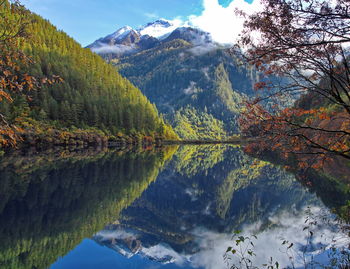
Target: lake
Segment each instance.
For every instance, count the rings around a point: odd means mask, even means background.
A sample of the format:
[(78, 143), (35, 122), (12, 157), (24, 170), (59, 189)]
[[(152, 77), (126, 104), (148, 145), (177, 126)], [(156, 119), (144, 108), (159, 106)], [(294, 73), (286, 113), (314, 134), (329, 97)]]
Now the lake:
[(334, 212), (350, 200), (349, 193), (342, 184), (326, 177), (307, 179), (298, 177), (278, 166), (246, 155), (239, 146), (227, 145), (196, 145), (192, 146), (174, 146), (158, 149), (117, 151), (113, 150), (60, 151), (6, 155), (0, 161), (0, 268), (7, 268), (150, 268), (228, 268), (234, 264), (245, 269), (246, 264), (261, 268), (270, 263), (274, 266), (302, 268), (309, 266), (319, 268), (326, 264), (346, 262), (349, 254), (345, 248), (349, 243), (345, 225), (339, 223)]

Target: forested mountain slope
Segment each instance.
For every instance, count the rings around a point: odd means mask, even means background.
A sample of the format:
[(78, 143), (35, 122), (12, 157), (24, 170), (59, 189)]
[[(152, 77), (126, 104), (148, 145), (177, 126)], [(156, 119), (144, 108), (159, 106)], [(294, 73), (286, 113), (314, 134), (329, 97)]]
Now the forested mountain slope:
[(55, 75), (63, 79), (63, 82), (54, 84), (46, 83), (40, 89), (32, 90), (28, 96), (16, 96), (13, 103), (0, 102), (1, 111), (9, 121), (36, 133), (45, 124), (45, 130), (49, 127), (58, 128), (69, 128), (69, 130), (94, 128), (102, 131), (106, 135), (137, 135), (135, 134), (172, 138), (176, 137), (171, 129), (159, 116), (156, 108), (131, 82), (120, 75), (113, 66), (106, 63), (101, 57), (82, 47), (64, 32), (58, 30), (46, 20), (34, 14), (29, 14), (32, 21), (28, 29), (29, 37), (21, 39), (20, 46), (25, 53), (30, 56), (33, 62), (23, 71), (38, 79), (50, 78)]
[[(225, 47), (213, 41), (208, 33), (189, 27), (182, 27), (169, 32), (168, 34), (158, 38), (158, 42), (153, 42), (151, 47), (142, 47), (142, 40), (153, 40), (157, 38), (142, 34), (142, 30), (134, 30), (126, 27), (121, 35), (120, 31), (101, 39), (89, 46), (94, 51), (98, 52), (107, 60), (118, 66), (120, 73), (132, 81), (151, 101), (155, 103), (160, 112), (164, 113), (180, 136), (186, 138), (200, 138), (205, 139), (225, 137), (238, 132), (236, 119), (240, 111), (245, 98), (250, 95), (254, 95), (253, 86), (259, 78), (259, 74), (254, 70), (233, 57)], [(163, 27), (172, 27), (163, 22)]]
[(202, 123), (205, 123), (203, 115), (210, 116), (224, 123), (223, 132), (228, 133), (237, 132), (236, 118), (239, 113), (246, 94), (251, 92), (253, 82), (251, 76), (255, 76), (244, 69), (240, 70), (235, 66), (231, 57), (224, 49), (217, 49), (198, 55), (194, 54), (198, 49), (188, 42), (181, 39), (176, 39), (165, 43), (159, 47), (149, 50), (121, 59), (119, 63), (121, 73), (135, 83), (151, 101), (155, 103), (161, 112), (167, 114), (169, 119), (174, 123), (175, 128), (180, 126), (187, 121), (195, 128), (198, 124), (194, 123), (194, 117), (186, 117), (186, 110), (193, 110)]

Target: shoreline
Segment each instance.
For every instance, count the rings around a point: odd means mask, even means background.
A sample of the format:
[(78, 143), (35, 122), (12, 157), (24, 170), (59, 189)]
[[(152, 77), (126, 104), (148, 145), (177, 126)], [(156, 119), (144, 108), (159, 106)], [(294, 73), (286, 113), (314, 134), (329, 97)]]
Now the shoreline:
[(192, 145), (219, 144), (242, 144), (246, 143), (250, 141), (249, 139), (241, 138), (235, 138), (237, 139), (227, 140), (163, 140), (162, 143), (166, 145)]
[(11, 152), (19, 151), (27, 151), (34, 150), (39, 152), (47, 150), (57, 149), (66, 150), (82, 150), (94, 148), (99, 149), (103, 148), (110, 149), (116, 149), (137, 148), (135, 147), (143, 148), (147, 148), (151, 147), (160, 148), (164, 146), (179, 145), (207, 145), (230, 144), (238, 145), (240, 144), (244, 144), (250, 141), (249, 139), (239, 138), (232, 140), (169, 140), (165, 140), (157, 139), (154, 141), (138, 141), (134, 140), (130, 141), (121, 140), (115, 141), (104, 141), (104, 143), (93, 143), (72, 144), (68, 143), (56, 144), (55, 143), (49, 144), (37, 143), (39, 144), (28, 144), (24, 143), (15, 148), (0, 148), (0, 155)]

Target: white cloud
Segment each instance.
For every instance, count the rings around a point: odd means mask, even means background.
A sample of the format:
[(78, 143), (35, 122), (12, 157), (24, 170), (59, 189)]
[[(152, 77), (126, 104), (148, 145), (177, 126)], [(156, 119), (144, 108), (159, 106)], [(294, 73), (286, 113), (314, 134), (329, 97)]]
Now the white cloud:
[(175, 30), (176, 28), (181, 27), (185, 25), (183, 21), (181, 19), (177, 18), (170, 20), (160, 19), (169, 22), (170, 26), (169, 27), (159, 24), (157, 24), (143, 28), (141, 28), (140, 33), (143, 35), (147, 35), (158, 38), (165, 36)]
[(167, 245), (157, 244), (159, 245), (152, 246), (148, 248), (142, 248), (142, 253), (146, 256), (156, 260), (163, 261), (161, 262), (165, 264), (170, 263), (174, 263), (178, 265), (182, 265), (186, 260), (186, 257), (185, 257), (178, 253), (169, 246)]
[[(187, 20), (183, 20), (181, 17), (177, 17), (172, 20), (168, 20), (172, 27), (166, 27), (159, 25), (141, 30), (141, 34), (147, 34), (154, 37), (163, 37), (179, 27), (183, 27), (190, 26), (201, 29), (206, 32), (210, 33), (214, 41), (223, 44), (233, 44), (238, 40), (238, 36), (241, 32), (243, 28), (244, 18), (241, 17), (235, 14), (236, 9), (242, 10), (249, 15), (259, 11), (263, 8), (260, 0), (254, 0), (251, 5), (243, 0), (234, 0), (230, 5), (225, 8), (219, 4), (219, 0), (203, 0), (203, 12), (199, 15), (192, 15), (187, 18)], [(155, 19), (156, 14), (150, 14), (148, 13), (144, 15), (150, 18)], [(213, 49), (205, 47), (203, 52), (205, 53)]]
[(123, 54), (131, 52), (135, 50), (135, 46), (132, 45), (130, 46), (120, 44), (110, 45), (106, 45), (102, 43), (101, 42), (98, 46), (91, 48), (92, 51), (96, 53), (108, 53)]
[[(279, 262), (281, 269), (291, 265), (291, 261), (286, 253), (287, 247), (291, 244), (282, 245), (283, 240), (287, 240), (294, 243), (294, 247), (289, 250), (289, 254), (293, 254), (296, 268), (301, 268), (304, 264), (304, 256), (308, 262), (313, 256), (315, 262), (328, 263), (331, 253), (330, 248), (333, 246), (341, 248), (346, 246), (350, 243), (347, 235), (337, 228), (336, 224), (322, 218), (331, 216), (321, 208), (313, 207), (311, 209), (317, 221), (317, 226), (312, 226), (315, 233), (309, 242), (309, 231), (302, 228), (306, 226), (305, 221), (310, 215), (303, 210), (299, 211), (285, 211), (278, 215), (274, 215), (269, 218), (271, 223), (270, 228), (260, 232), (262, 223), (258, 222), (243, 228), (243, 236), (250, 236), (254, 244), (253, 251), (256, 256), (251, 257), (247, 254), (245, 255), (253, 260), (253, 264), (259, 267), (262, 264), (267, 263), (270, 257)], [(208, 269), (228, 268), (223, 259), (223, 255), (228, 247), (233, 247), (238, 249), (234, 243), (230, 234), (219, 233), (202, 229), (197, 229), (194, 232), (200, 251), (194, 254), (191, 259), (194, 266), (201, 267)], [(233, 261), (238, 265), (237, 255), (230, 257), (229, 263), (231, 266)], [(310, 247), (303, 254), (303, 247), (307, 245)], [(258, 233), (256, 240), (250, 235)], [(242, 247), (244, 250), (247, 245), (242, 243)], [(321, 249), (322, 245), (326, 249)]]
[(211, 43), (206, 43), (208, 44), (197, 45), (193, 45), (195, 46), (188, 50), (189, 52), (196, 56), (199, 56), (210, 52), (218, 48), (215, 44)]
[(150, 13), (146, 12), (145, 14), (144, 12), (144, 16), (145, 16), (150, 19), (157, 19), (159, 16), (155, 13)]
[[(339, 258), (338, 262), (345, 257), (336, 252), (332, 252), (330, 248), (335, 247), (340, 249), (345, 248), (349, 245), (349, 238), (339, 225), (333, 218), (329, 211), (323, 207), (312, 206), (311, 208), (297, 209), (292, 205), (290, 209), (279, 212), (271, 212), (267, 222), (258, 221), (242, 228), (243, 232), (239, 235), (249, 236), (254, 244), (254, 248), (246, 241), (240, 244), (244, 250), (247, 243), (256, 256), (252, 257), (253, 264), (259, 267), (262, 264), (268, 262), (270, 257), (279, 262), (281, 269), (291, 265), (291, 261), (288, 255), (292, 255), (296, 268), (304, 268), (304, 258), (308, 263), (312, 257), (316, 263), (327, 264), (331, 260), (329, 255), (336, 254), (333, 258)], [(222, 269), (229, 268), (224, 259), (223, 255), (229, 246), (239, 249), (236, 245), (231, 233), (220, 232), (213, 230), (209, 230), (204, 227), (198, 227), (194, 230), (190, 227), (181, 226), (183, 234), (191, 235), (191, 241), (185, 244), (191, 243), (193, 247), (192, 251), (178, 252), (165, 242), (160, 242), (157, 244), (149, 246), (143, 246), (147, 242), (142, 242), (138, 254), (144, 257), (163, 263), (174, 263), (180, 266), (189, 264), (193, 268), (218, 269)], [(100, 231), (96, 236), (101, 237), (105, 240), (118, 239), (128, 241), (137, 239), (142, 241), (142, 231), (140, 237), (136, 231), (126, 231), (122, 228), (112, 231)], [(118, 243), (112, 248), (118, 251), (123, 255), (129, 258), (136, 254), (119, 247)], [(229, 266), (236, 262), (237, 255), (230, 255)], [(289, 240), (288, 244), (282, 245), (283, 240)], [(311, 229), (303, 229), (306, 225), (311, 225)], [(210, 203), (206, 209), (210, 214)], [(315, 231), (311, 238), (309, 231)], [(257, 234), (256, 240), (250, 235)], [(292, 242), (294, 247), (287, 249)], [(186, 192), (192, 193), (192, 190), (186, 189)], [(313, 226), (310, 222), (316, 221)], [(307, 223), (304, 220), (309, 219)], [(249, 257), (247, 253), (245, 257)]]
[(119, 239), (123, 240), (132, 238), (135, 239), (136, 239), (136, 234), (129, 232), (127, 232), (121, 229), (118, 229), (113, 231), (107, 230), (103, 230), (97, 233), (96, 234), (95, 236), (104, 238), (102, 239), (104, 240)]
[(199, 28), (211, 34), (213, 39), (217, 42), (224, 44), (231, 44), (236, 42), (243, 28), (244, 19), (236, 15), (235, 12), (236, 9), (240, 9), (248, 14), (251, 14), (260, 11), (262, 6), (259, 0), (255, 0), (251, 5), (243, 0), (234, 0), (228, 7), (224, 7), (219, 4), (218, 0), (203, 0), (204, 11), (198, 16), (193, 15), (189, 17), (189, 24)]

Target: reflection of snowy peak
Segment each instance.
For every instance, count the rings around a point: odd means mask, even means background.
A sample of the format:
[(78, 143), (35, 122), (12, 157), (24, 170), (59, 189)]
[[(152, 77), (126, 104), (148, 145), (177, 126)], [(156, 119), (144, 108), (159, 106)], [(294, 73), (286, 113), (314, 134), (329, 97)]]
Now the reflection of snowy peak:
[(146, 24), (146, 25), (136, 30), (128, 26), (123, 27), (111, 34), (97, 40), (87, 47), (98, 54), (107, 55), (111, 55), (112, 58), (131, 54), (153, 48), (163, 43), (171, 41), (175, 39), (182, 39), (196, 46), (200, 44), (214, 44), (209, 33), (203, 32), (202, 30), (193, 28), (186, 26), (187, 27), (182, 26), (178, 23), (161, 19), (154, 22)]
[(177, 252), (173, 250), (170, 246), (161, 244), (146, 246), (141, 245), (141, 241), (137, 237), (137, 235), (133, 235), (128, 232), (121, 229), (116, 230), (104, 230), (96, 234), (93, 238), (98, 244), (105, 246), (117, 252), (125, 257), (130, 258), (137, 254), (146, 257), (151, 260), (159, 262), (164, 264), (173, 263), (181, 259)]

